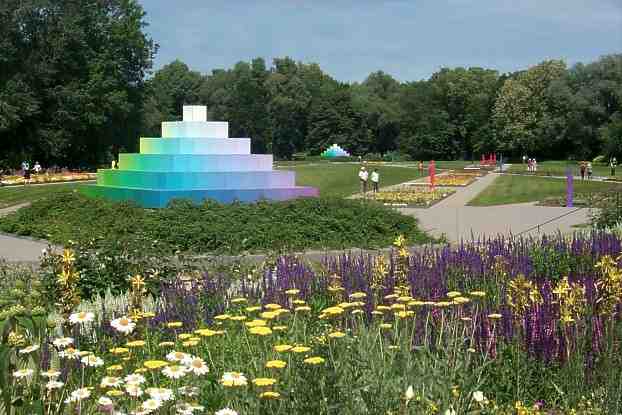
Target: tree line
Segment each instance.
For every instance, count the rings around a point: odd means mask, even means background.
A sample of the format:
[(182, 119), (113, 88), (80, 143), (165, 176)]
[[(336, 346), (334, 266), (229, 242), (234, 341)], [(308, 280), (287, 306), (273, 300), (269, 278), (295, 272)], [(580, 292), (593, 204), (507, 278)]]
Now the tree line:
[(272, 153), (285, 160), (300, 152), (316, 155), (335, 142), (354, 155), (393, 153), (417, 159), (477, 159), (481, 153), (500, 152), (512, 158), (526, 154), (540, 158), (566, 158), (585, 159), (600, 155), (622, 155), (622, 54), (608, 55), (588, 64), (579, 63), (569, 67), (562, 60), (548, 60), (521, 71), (504, 74), (485, 68), (443, 68), (426, 80), (402, 83), (382, 71), (373, 72), (361, 83), (344, 83), (333, 78), (316, 64), (297, 62), (288, 57), (274, 59), (269, 67), (261, 57), (204, 75), (178, 60), (150, 73), (158, 45), (144, 33), (145, 13), (134, 0), (7, 0), (0, 5), (0, 148), (4, 164), (14, 164), (24, 158), (35, 158), (45, 163), (73, 166), (91, 166), (108, 162), (119, 151), (137, 151), (138, 136), (159, 136), (161, 121), (180, 119), (183, 104), (207, 104), (210, 119), (230, 121), (230, 136), (252, 137), (253, 153)]

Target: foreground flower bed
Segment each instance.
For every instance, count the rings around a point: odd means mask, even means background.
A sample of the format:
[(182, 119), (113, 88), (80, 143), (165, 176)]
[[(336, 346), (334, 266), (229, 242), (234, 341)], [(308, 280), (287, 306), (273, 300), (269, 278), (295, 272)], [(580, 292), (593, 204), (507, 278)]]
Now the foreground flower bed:
[[(69, 173), (47, 174), (33, 174), (29, 182), (31, 184), (56, 183), (82, 181), (96, 180), (98, 174), (94, 173), (75, 173), (67, 172)], [(22, 185), (26, 182), (23, 176), (4, 176), (0, 182), (0, 184), (8, 186), (15, 185)]]
[(433, 191), (426, 189), (414, 187), (404, 187), (399, 190), (391, 191), (382, 191), (371, 195), (373, 199), (388, 206), (399, 207), (406, 207), (413, 206), (417, 207), (422, 206), (427, 207), (441, 200), (454, 193), (454, 191), (446, 189)]
[(4, 405), (20, 413), (91, 413), (120, 413), (313, 414), (341, 413), (352, 414), (596, 414), (619, 413), (621, 406), (622, 273), (620, 269), (620, 239), (605, 233), (572, 239), (493, 240), (475, 245), (424, 251), (410, 255), (399, 237), (392, 257), (340, 256), (315, 268), (293, 257), (281, 257), (248, 273), (220, 270), (167, 278), (133, 276), (129, 293), (93, 302), (79, 302), (80, 276), (75, 271), (72, 251), (56, 258), (58, 271), (48, 295), (54, 298), (54, 308), (46, 305), (35, 280), (25, 278), (5, 291), (22, 305), (12, 305), (5, 297), (2, 315), (5, 331), (2, 348)]

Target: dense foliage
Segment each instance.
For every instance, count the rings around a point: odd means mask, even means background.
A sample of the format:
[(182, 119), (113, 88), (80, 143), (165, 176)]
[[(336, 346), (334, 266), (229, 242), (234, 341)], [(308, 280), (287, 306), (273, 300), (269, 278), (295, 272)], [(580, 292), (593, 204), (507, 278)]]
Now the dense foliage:
[(132, 149), (136, 146), (143, 115), (144, 83), (146, 72), (150, 70), (155, 49), (154, 42), (142, 31), (145, 25), (143, 8), (134, 0), (3, 0), (0, 4), (0, 168), (16, 168), (22, 160), (39, 161), (46, 166), (92, 166), (109, 160), (110, 154), (120, 148)]
[(316, 198), (279, 202), (237, 203), (222, 205), (211, 201), (198, 206), (186, 201), (179, 201), (164, 209), (147, 210), (128, 203), (117, 203), (99, 199), (92, 199), (75, 192), (60, 192), (20, 210), (0, 220), (0, 228), (5, 232), (44, 238), (53, 243), (65, 244), (70, 240), (89, 246), (99, 247), (108, 244), (124, 246), (123, 250), (168, 253), (176, 252), (234, 254), (250, 252), (272, 252), (286, 250), (381, 247), (387, 247), (396, 233), (406, 234), (415, 243), (429, 240), (418, 228), (416, 218), (403, 215), (374, 203), (352, 200)]
[[(1, 271), (4, 297), (0, 312), (7, 339), (1, 346), (0, 385), (4, 407), (11, 413), (94, 413), (124, 411), (196, 413), (237, 414), (362, 414), (599, 415), (619, 413), (622, 409), (621, 335), (622, 279), (620, 238), (603, 232), (566, 239), (558, 238), (496, 240), (408, 254), (400, 237), (390, 257), (344, 256), (328, 259), (319, 267), (289, 255), (269, 261), (248, 272), (206, 270), (198, 274), (133, 276), (125, 294), (84, 301), (74, 289), (84, 275), (75, 269), (76, 258), (70, 249), (57, 256), (55, 290), (42, 292), (35, 276), (27, 279)], [(150, 296), (144, 288), (159, 284), (158, 295)], [(22, 305), (15, 305), (15, 298), (28, 299)]]

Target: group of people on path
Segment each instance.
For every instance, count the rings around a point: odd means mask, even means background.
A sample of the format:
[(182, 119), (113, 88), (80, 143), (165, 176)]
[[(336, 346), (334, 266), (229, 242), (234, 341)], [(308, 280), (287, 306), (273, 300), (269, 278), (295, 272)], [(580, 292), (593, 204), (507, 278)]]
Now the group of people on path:
[(527, 171), (530, 172), (537, 172), (537, 168), (538, 166), (536, 158), (528, 158), (528, 156), (524, 155), (523, 158), (523, 163), (527, 165)]
[(579, 168), (580, 172), (581, 180), (585, 180), (586, 175), (587, 173), (587, 179), (591, 181), (593, 174), (593, 167), (591, 162), (582, 161), (580, 164)]
[(375, 167), (370, 175), (365, 166), (362, 166), (359, 171), (358, 175), (360, 182), (361, 189), (361, 193), (366, 194), (368, 187), (368, 181), (371, 180), (373, 193), (378, 193), (380, 175)]
[(24, 185), (29, 184), (31, 181), (31, 175), (32, 173), (36, 174), (40, 174), (43, 170), (42, 167), (39, 162), (35, 162), (34, 166), (31, 169), (30, 163), (27, 161), (23, 161), (21, 165), (23, 177), (24, 179)]

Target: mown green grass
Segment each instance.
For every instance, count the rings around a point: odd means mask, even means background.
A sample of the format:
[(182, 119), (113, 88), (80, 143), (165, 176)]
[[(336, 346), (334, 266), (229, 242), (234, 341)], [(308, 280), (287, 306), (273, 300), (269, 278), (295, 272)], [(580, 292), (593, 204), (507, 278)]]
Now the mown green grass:
[[(580, 170), (579, 163), (574, 161), (573, 162), (563, 161), (544, 161), (542, 162), (538, 162), (537, 170), (536, 174), (527, 172), (527, 165), (520, 163), (514, 164), (506, 171), (511, 173), (532, 174), (546, 176), (565, 176), (568, 167), (570, 167), (574, 176), (580, 176)], [(594, 176), (599, 176), (608, 177), (610, 174), (610, 168), (605, 165), (597, 165), (592, 163)], [(622, 175), (622, 167), (615, 170), (618, 175)]]
[(0, 188), (0, 208), (8, 207), (24, 203), (29, 203), (34, 201), (62, 191), (73, 190), (77, 189), (86, 184), (82, 183), (65, 183), (63, 184), (28, 185), (26, 186), (10, 186)]
[[(566, 194), (566, 180), (542, 177), (523, 176), (513, 175), (504, 175), (496, 178), (491, 185), (485, 189), (468, 203), (472, 206), (486, 206), (516, 203), (535, 202), (543, 200), (550, 197), (559, 197)], [(584, 194), (610, 192), (618, 192), (622, 191), (622, 185), (616, 183), (591, 181), (575, 181), (574, 186), (574, 192)]]

